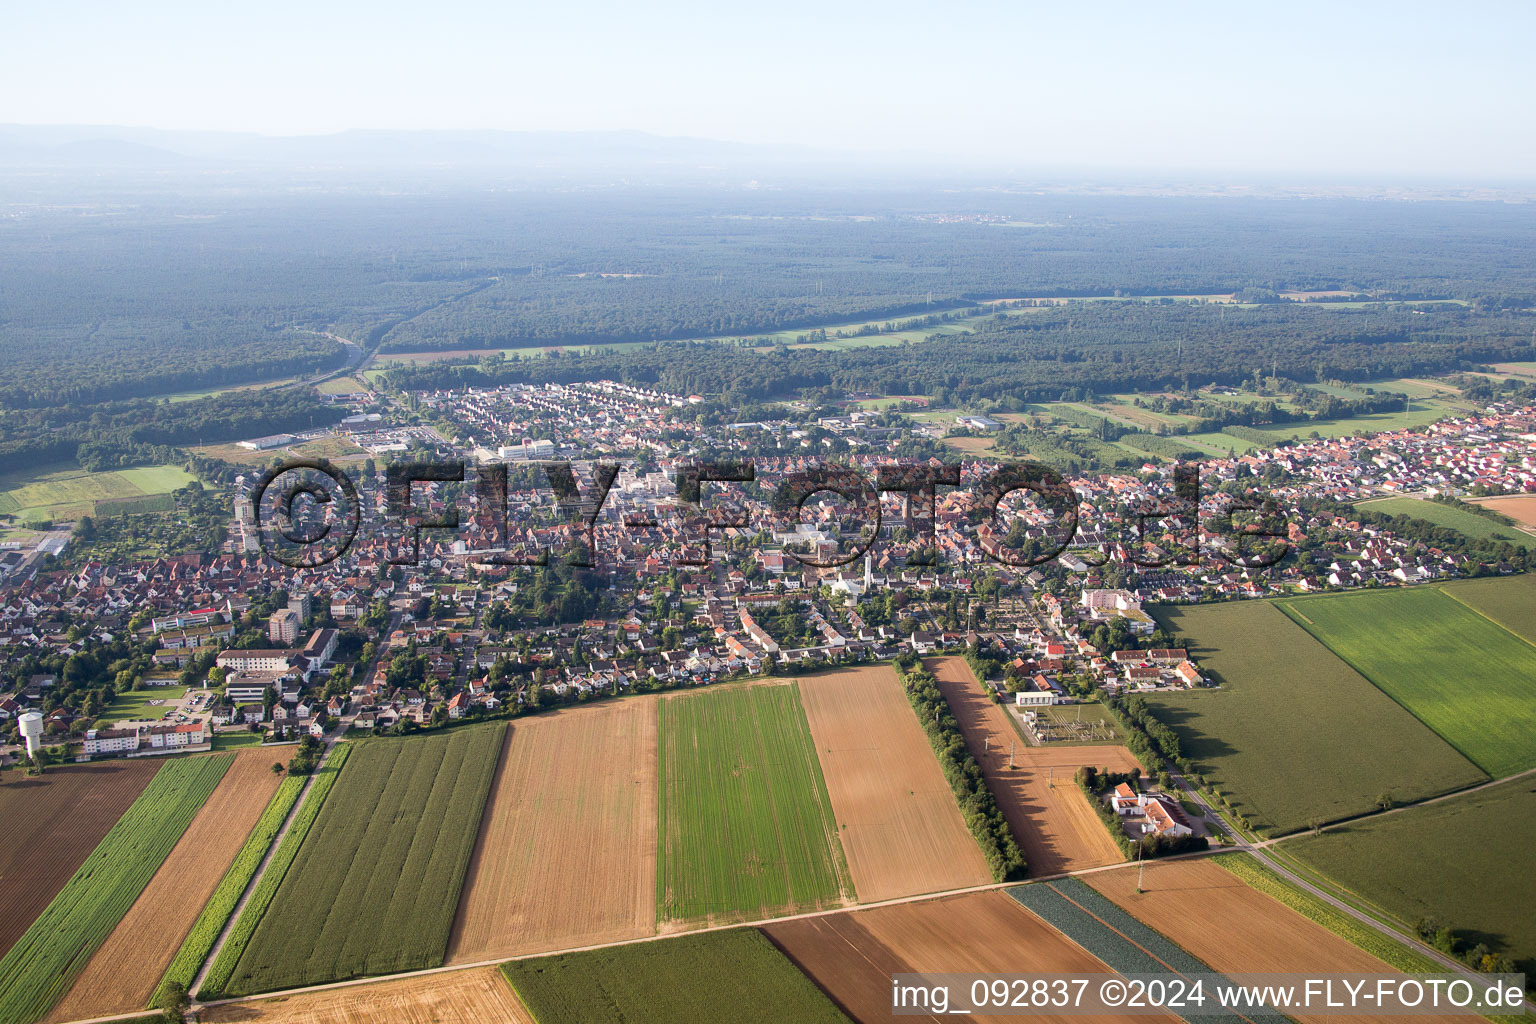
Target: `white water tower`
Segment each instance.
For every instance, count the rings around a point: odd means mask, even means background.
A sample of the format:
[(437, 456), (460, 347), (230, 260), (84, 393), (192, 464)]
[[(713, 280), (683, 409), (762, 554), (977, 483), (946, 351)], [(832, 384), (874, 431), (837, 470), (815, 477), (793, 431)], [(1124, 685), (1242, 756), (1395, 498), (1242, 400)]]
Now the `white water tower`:
[(41, 739), (43, 732), (43, 718), (39, 713), (30, 712), (21, 715), (18, 720), (20, 732), (24, 740), (28, 756), (35, 759), (41, 747)]

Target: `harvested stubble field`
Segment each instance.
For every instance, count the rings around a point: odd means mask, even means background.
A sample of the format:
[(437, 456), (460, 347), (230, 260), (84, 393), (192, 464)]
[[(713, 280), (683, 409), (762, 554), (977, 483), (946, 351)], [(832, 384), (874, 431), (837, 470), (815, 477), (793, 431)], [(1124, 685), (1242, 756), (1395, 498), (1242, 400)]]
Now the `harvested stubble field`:
[(206, 1024), (394, 1024), (536, 1024), (533, 1018), (519, 1002), (497, 968), (483, 968), (329, 989), (275, 999), (220, 1005), (201, 1011), (198, 1019)]
[(174, 984), (190, 991), (200, 969), (210, 954), (265, 856), (305, 787), (307, 778), (291, 775), (283, 780), (210, 897), (163, 975), (150, 1002), (155, 1005), (165, 990)]
[(664, 698), (659, 703), (658, 907), (662, 922), (728, 923), (846, 905), (854, 894), (829, 799), (796, 685), (780, 684), (724, 689)]
[[(1086, 876), (1087, 883), (1138, 920), (1153, 928), (1220, 973), (1388, 973), (1391, 968), (1337, 935), (1247, 885), (1208, 859), (1148, 863), (1144, 876), (1144, 892), (1137, 894), (1137, 872), (1131, 868)], [(1293, 1015), (1300, 1024), (1380, 1021), (1384, 1017)], [(1437, 1018), (1475, 1024), (1480, 1017), (1468, 1016)]]
[(1477, 504), (1506, 516), (1520, 524), (1528, 530), (1536, 530), (1536, 494), (1524, 494), (1506, 497), (1475, 499)]
[(657, 701), (638, 698), (572, 709), (516, 720), (509, 732), (492, 787), (488, 808), (468, 871), (448, 952), (449, 963), (466, 963), (615, 941), (655, 933)]
[(236, 995), (440, 966), (504, 734), (504, 726), (466, 727), (415, 739), (357, 741), (342, 773), (239, 960), (226, 992)]
[(1278, 603), (1284, 612), (1495, 779), (1536, 766), (1536, 646), (1436, 587), (1420, 586), (1294, 599)]
[[(1105, 972), (1104, 964), (1001, 892), (992, 891), (866, 910), (798, 919), (764, 926), (763, 932), (846, 1012), (860, 1022), (968, 1019), (954, 1014), (892, 1018), (891, 975), (897, 973), (1015, 973), (1023, 969), (1039, 973)], [(1031, 1020), (1071, 1022), (1081, 1017), (1031, 1016)]]
[(164, 764), (145, 789), (80, 866), (70, 880), (0, 962), (0, 1024), (28, 1024), (48, 1012), (134, 903), (229, 768), (233, 754), (175, 759)]
[[(1113, 744), (1034, 748), (1020, 739), (1004, 709), (989, 699), (962, 658), (931, 659), (927, 666), (934, 673), (971, 751), (1026, 857), (1031, 875), (1040, 876), (1119, 862), (1125, 858), (1072, 777), (1077, 767), (1089, 766), (1117, 771), (1142, 770), (1127, 748)], [(1009, 768), (1011, 748), (1015, 767)]]
[(199, 914), (282, 780), (270, 771), (271, 756), (259, 750), (234, 754), (234, 762), (146, 887), (50, 1015), (51, 1021), (67, 1021), (128, 1012), (146, 1007), (155, 988)]
[(705, 933), (506, 963), (502, 969), (521, 1000), (540, 1024), (756, 1024), (767, 1020), (814, 1024), (843, 1024), (847, 1018), (759, 932), (750, 928)]
[(0, 821), (5, 821), (6, 839), (0, 848), (0, 956), (3, 956), (56, 895), (164, 764), (150, 759), (54, 767), (40, 777), (26, 778), (12, 770), (0, 784)]
[(1221, 689), (1159, 694), (1149, 700), (1160, 719), (1178, 734), (1183, 751), (1256, 827), (1280, 833), (1304, 829), (1312, 818), (1331, 820), (1372, 811), (1383, 792), (1400, 801), (1418, 800), (1485, 781), (1485, 774), (1271, 603), (1251, 602), (1156, 607), (1153, 613), (1162, 626), (1184, 637), (1203, 670), (1221, 680)]
[(875, 903), (903, 896), (989, 884), (993, 879), (979, 848), (967, 829), (948, 785), (892, 667), (882, 664), (803, 677), (797, 682), (859, 900)]

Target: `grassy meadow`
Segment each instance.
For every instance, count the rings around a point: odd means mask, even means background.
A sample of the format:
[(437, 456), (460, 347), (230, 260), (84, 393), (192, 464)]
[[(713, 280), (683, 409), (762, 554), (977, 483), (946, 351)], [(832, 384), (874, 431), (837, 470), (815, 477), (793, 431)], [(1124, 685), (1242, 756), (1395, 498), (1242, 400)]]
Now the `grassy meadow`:
[(1526, 778), (1424, 806), (1354, 822), (1287, 842), (1285, 851), (1411, 927), (1422, 917), (1431, 917), (1461, 933), (1469, 945), (1480, 941), (1525, 961), (1524, 971), (1536, 966), (1536, 874), (1531, 873), (1529, 824), (1536, 819), (1536, 785)]
[(1400, 802), (1421, 799), (1486, 781), (1483, 772), (1268, 602), (1252, 602), (1156, 607), (1152, 612), (1164, 627), (1182, 636), (1204, 672), (1221, 682), (1221, 688), (1160, 694), (1149, 699), (1161, 719), (1178, 733), (1183, 750), (1254, 826), (1272, 834), (1304, 829), (1312, 819), (1334, 820), (1372, 811), (1385, 793)]
[(1432, 501), (1403, 497), (1392, 497), (1357, 503), (1359, 508), (1387, 515), (1405, 515), (1455, 530), (1472, 539), (1484, 539), (1536, 546), (1536, 538), (1487, 517), (1452, 506)]
[(0, 514), (11, 514), (23, 523), (60, 522), (98, 514), (98, 502), (103, 512), (134, 511), (132, 499), (146, 499), (168, 494), (194, 481), (194, 477), (180, 467), (167, 465), (141, 467), (92, 473), (71, 464), (41, 471), (7, 474), (0, 478)]
[[(173, 709), (170, 701), (178, 700), (185, 696), (188, 687), (179, 685), (149, 687), (145, 689), (117, 694), (97, 719), (97, 723), (104, 724), (133, 719), (161, 719)], [(162, 703), (153, 705), (154, 700)]]
[(1497, 779), (1536, 766), (1536, 649), (1529, 643), (1436, 587), (1420, 586), (1311, 597), (1278, 602), (1284, 612), (1486, 772)]
[(735, 929), (560, 955), (512, 961), (501, 968), (519, 997), (540, 1024), (750, 1024), (770, 1020), (833, 1024), (848, 1020), (821, 990), (756, 929)]
[(708, 920), (718, 923), (836, 906), (852, 899), (854, 892), (797, 685), (752, 686), (673, 697), (659, 703), (658, 903), (661, 920)]

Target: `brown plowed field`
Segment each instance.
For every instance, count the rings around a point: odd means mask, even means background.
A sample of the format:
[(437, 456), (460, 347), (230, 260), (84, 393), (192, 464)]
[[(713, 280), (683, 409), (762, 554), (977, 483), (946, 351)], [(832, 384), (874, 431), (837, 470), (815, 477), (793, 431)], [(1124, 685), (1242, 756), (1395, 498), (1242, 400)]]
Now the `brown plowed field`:
[(271, 1024), (536, 1024), (495, 968), (440, 973), (399, 980), (340, 987), (283, 998), (222, 1005), (202, 1011), (198, 1017), (203, 1022)]
[(1536, 495), (1526, 494), (1508, 497), (1476, 499), (1477, 504), (1509, 517), (1528, 529), (1536, 529)]
[[(968, 748), (979, 764), (1027, 860), (1030, 874), (1037, 877), (1124, 861), (1124, 857), (1072, 777), (1078, 767), (1089, 766), (1117, 771), (1142, 770), (1128, 750), (1118, 745), (1032, 747), (1020, 738), (1007, 718), (1008, 712), (988, 698), (962, 657), (931, 659), (928, 664), (958, 721)], [(1009, 767), (1011, 744), (1014, 767)]]
[[(1137, 918), (1221, 973), (1398, 973), (1351, 943), (1260, 892), (1206, 859), (1150, 863), (1146, 866), (1142, 894), (1136, 894), (1137, 874), (1134, 869), (1095, 873), (1082, 879)], [(1377, 1016), (1314, 1016), (1291, 1014), (1301, 1024), (1334, 1024), (1401, 1019)], [(1435, 1019), (1477, 1024), (1482, 1019), (1474, 1016), (1448, 1017)]]
[[(894, 1017), (891, 1011), (891, 975), (895, 973), (1044, 973), (1087, 972), (1108, 973), (1108, 967), (999, 890), (934, 900), (788, 921), (763, 927), (763, 932), (852, 1017), (861, 1022), (968, 1019), (959, 1015)], [(1031, 1020), (1073, 1022), (1106, 1018), (1031, 1016)]]
[(449, 946), (448, 963), (466, 963), (652, 935), (656, 920), (657, 706), (654, 700), (634, 698), (541, 715), (514, 723), (506, 742), (464, 887)]
[(164, 762), (146, 759), (53, 767), (40, 778), (24, 778), (16, 768), (7, 772), (0, 784), (0, 822), (4, 822), (4, 842), (0, 844), (0, 957), (6, 953), (52, 900), (95, 847), (149, 783)]
[(872, 666), (801, 677), (800, 692), (859, 901), (878, 902), (904, 896), (990, 883), (993, 879), (976, 842), (967, 829), (949, 787), (892, 667)]
[(268, 804), (282, 779), (270, 770), (274, 755), (260, 750), (239, 751), (227, 772), (143, 891), (80, 974), (74, 985), (49, 1015), (48, 1021), (69, 1021), (126, 1012), (146, 1007), (155, 989), (205, 905)]

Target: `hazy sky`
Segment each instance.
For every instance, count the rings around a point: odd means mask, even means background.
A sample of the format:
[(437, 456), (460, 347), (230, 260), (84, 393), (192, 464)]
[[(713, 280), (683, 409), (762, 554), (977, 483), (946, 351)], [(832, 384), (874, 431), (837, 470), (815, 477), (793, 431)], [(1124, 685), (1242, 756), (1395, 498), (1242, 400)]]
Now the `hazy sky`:
[(6, 5), (7, 55), (0, 63), (0, 122), (112, 124), (304, 134), (359, 128), (637, 129), (653, 133), (877, 151), (929, 150), (964, 164), (1064, 165), (1376, 177), (1536, 178), (1535, 3), (1133, 3), (854, 3), (606, 2), (287, 2), (12, 2)]

